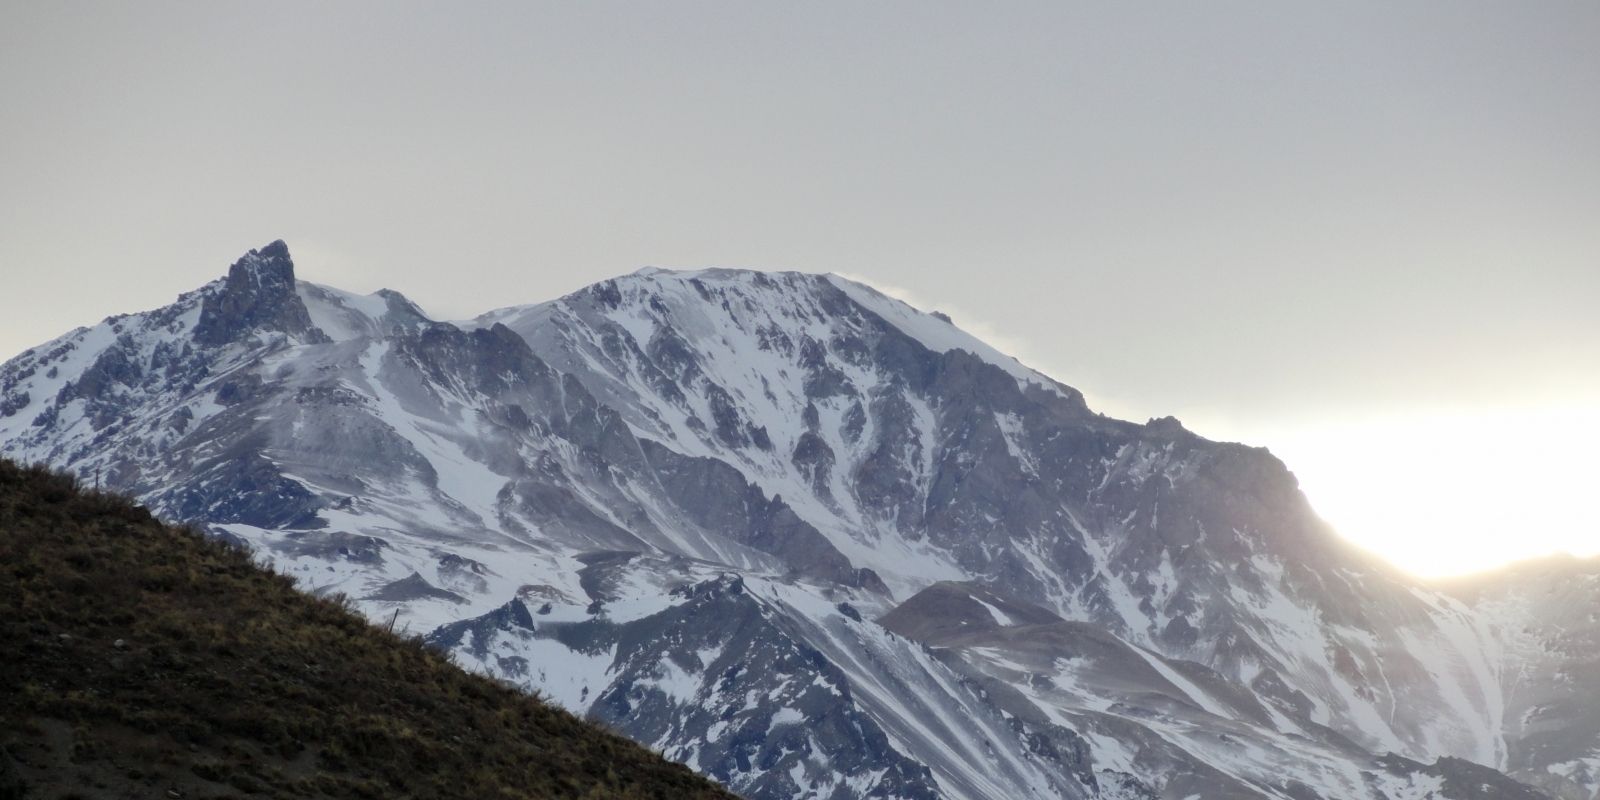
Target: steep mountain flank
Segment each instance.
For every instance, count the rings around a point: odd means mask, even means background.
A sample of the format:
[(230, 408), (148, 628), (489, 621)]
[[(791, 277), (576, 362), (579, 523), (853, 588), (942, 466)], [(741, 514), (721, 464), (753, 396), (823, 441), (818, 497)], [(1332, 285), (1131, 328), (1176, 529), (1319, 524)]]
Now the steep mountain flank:
[(1600, 556), (1583, 559), (1560, 555), (1523, 562), (1477, 575), (1442, 582), (1437, 587), (1469, 604), (1494, 634), (1503, 649), (1501, 679), (1506, 705), (1507, 773), (1566, 800), (1593, 800), (1600, 785), (1600, 674)]
[(732, 798), (728, 793), (637, 745), (481, 676), (465, 673), (440, 652), (370, 624), (341, 603), (295, 591), (292, 580), (256, 566), (244, 551), (155, 521), (147, 511), (120, 497), (78, 490), (72, 478), (0, 461), (0, 710), (4, 724), (0, 794), (33, 797), (210, 797), (234, 794), (309, 797)]

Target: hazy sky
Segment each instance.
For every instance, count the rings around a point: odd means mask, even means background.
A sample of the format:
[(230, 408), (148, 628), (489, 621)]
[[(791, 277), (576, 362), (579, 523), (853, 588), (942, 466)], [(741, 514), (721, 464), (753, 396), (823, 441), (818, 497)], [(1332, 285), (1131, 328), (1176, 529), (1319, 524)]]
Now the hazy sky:
[(285, 238), (305, 279), (363, 291), (392, 286), (443, 319), (549, 298), (645, 265), (684, 269), (718, 266), (848, 273), (938, 309), (1124, 417), (1176, 415), (1201, 434), (1272, 446), (1300, 476), (1315, 505), (1346, 533), (1421, 573), (1442, 574), (1556, 549), (1600, 551), (1600, 525), (1589, 508), (1600, 481), (1600, 3), (725, 3), (0, 3), (0, 358), (112, 314), (157, 307), (217, 276), (246, 249)]

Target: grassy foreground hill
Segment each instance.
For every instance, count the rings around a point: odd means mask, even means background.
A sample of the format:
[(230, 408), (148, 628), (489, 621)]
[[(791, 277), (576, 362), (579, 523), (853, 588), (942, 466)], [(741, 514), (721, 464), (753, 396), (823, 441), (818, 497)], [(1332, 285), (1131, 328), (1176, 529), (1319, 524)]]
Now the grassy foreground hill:
[(374, 798), (734, 798), (730, 793), (638, 745), (493, 681), (464, 671), (419, 641), (375, 628), (338, 600), (313, 597), (295, 589), (292, 580), (256, 566), (245, 552), (154, 520), (146, 510), (121, 497), (81, 490), (70, 477), (0, 461), (0, 746), (0, 800), (16, 797), (65, 798), (353, 797)]

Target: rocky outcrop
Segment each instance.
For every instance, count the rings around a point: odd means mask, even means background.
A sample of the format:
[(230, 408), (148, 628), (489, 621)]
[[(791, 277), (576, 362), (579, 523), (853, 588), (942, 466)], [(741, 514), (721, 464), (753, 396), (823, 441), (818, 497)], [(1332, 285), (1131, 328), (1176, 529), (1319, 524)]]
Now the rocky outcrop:
[(220, 346), (237, 340), (240, 336), (254, 331), (275, 332), (306, 337), (311, 341), (327, 341), (327, 337), (313, 327), (308, 311), (296, 291), (294, 267), (285, 242), (278, 240), (260, 249), (251, 251), (232, 265), (218, 292), (207, 294), (202, 302), (200, 316), (194, 327), (193, 337), (196, 343), (207, 346)]

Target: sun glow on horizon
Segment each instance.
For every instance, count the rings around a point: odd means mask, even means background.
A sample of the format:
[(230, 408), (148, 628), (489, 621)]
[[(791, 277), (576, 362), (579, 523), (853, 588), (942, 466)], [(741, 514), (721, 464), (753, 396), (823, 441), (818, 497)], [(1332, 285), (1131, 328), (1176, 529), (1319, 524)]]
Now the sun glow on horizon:
[(1437, 578), (1487, 570), (1518, 560), (1563, 552), (1582, 557), (1600, 553), (1600, 520), (1593, 503), (1600, 494), (1600, 407), (1516, 412), (1420, 415), (1300, 428), (1239, 437), (1250, 444), (1265, 445), (1294, 472), (1314, 508), (1344, 536), (1420, 577)]

